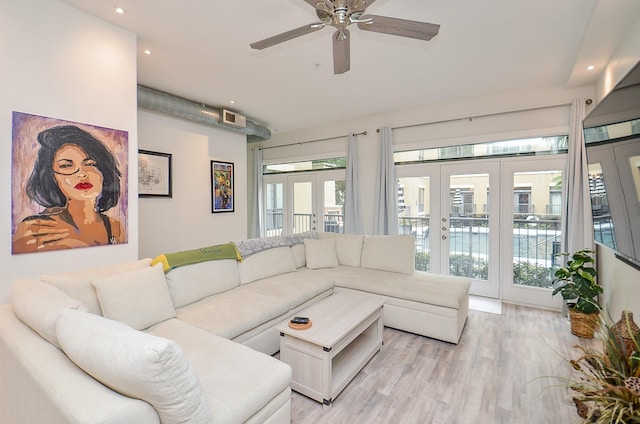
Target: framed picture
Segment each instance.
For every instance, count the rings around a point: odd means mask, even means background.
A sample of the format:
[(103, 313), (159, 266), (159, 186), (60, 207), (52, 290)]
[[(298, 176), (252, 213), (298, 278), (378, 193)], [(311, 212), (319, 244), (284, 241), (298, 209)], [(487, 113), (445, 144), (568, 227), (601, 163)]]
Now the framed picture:
[(211, 181), (212, 203), (212, 213), (225, 212), (234, 212), (234, 164), (229, 162), (212, 161), (211, 162)]
[(167, 153), (163, 153), (144, 150), (138, 150), (138, 189), (139, 197), (172, 197), (172, 186), (171, 163), (172, 155)]

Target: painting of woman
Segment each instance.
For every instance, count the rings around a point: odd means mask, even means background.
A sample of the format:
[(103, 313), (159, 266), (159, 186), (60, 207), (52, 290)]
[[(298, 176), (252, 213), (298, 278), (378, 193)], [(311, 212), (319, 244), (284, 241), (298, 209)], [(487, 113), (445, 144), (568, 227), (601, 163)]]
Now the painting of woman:
[(37, 213), (23, 217), (15, 227), (12, 242), (13, 254), (127, 243), (126, 227), (119, 216), (107, 213), (119, 204), (122, 188), (121, 180), (122, 175), (115, 155), (98, 138), (76, 125), (57, 125), (42, 130), (37, 135), (38, 149), (33, 168), (25, 186), (24, 194), (32, 204), (40, 205)]

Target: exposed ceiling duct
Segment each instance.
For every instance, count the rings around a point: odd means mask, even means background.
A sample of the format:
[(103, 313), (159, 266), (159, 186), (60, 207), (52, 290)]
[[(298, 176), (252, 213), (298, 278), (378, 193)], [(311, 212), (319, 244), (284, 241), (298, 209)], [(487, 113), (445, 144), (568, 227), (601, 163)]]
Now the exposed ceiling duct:
[(138, 97), (138, 107), (206, 125), (238, 132), (247, 135), (247, 141), (250, 142), (268, 140), (271, 136), (271, 131), (267, 128), (261, 125), (255, 123), (247, 119), (245, 125), (241, 127), (237, 125), (226, 123), (221, 119), (221, 110), (189, 100), (182, 98), (150, 88), (138, 85), (137, 93)]

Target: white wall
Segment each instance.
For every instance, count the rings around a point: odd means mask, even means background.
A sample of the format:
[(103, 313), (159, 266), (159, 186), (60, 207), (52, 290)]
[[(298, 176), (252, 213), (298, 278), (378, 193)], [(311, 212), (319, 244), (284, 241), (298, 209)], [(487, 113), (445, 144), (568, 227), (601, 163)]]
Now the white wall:
[[(197, 248), (243, 239), (247, 236), (246, 135), (211, 127), (144, 110), (138, 110), (139, 149), (172, 154), (172, 198), (139, 198), (140, 235), (139, 248), (140, 257), (154, 257), (158, 254)], [(235, 212), (211, 213), (210, 160), (234, 163), (235, 177), (234, 186)]]
[[(274, 146), (344, 135), (338, 139), (292, 146), (287, 148), (275, 148), (262, 151), (264, 161), (284, 159), (291, 160), (322, 156), (327, 157), (328, 153), (346, 155), (346, 134), (350, 132), (358, 133), (366, 130), (368, 134), (358, 136), (359, 161), (359, 174), (364, 228), (366, 233), (373, 232), (373, 209), (375, 194), (376, 171), (380, 136), (375, 129), (385, 126), (393, 128), (422, 123), (549, 106), (570, 104), (574, 98), (593, 98), (595, 87), (591, 86), (569, 90), (561, 87), (538, 87), (533, 89), (468, 99), (456, 103), (433, 105), (420, 108), (364, 118), (293, 133), (276, 134), (268, 141), (249, 145), (249, 150), (261, 146)], [(403, 150), (525, 137), (568, 133), (569, 107), (564, 106), (544, 110), (500, 115), (494, 117), (466, 119), (449, 123), (410, 127), (393, 131), (395, 150)]]
[(0, 215), (0, 303), (8, 302), (11, 284), (19, 278), (48, 273), (136, 259), (138, 252), (138, 225), (137, 186), (130, 181), (129, 190), (128, 244), (19, 255), (11, 255), (11, 113), (17, 111), (129, 131), (129, 175), (136, 175), (137, 128), (136, 123), (136, 35), (85, 14), (59, 1), (43, 0), (1, 0), (0, 5), (0, 122), (0, 198), (2, 202)]

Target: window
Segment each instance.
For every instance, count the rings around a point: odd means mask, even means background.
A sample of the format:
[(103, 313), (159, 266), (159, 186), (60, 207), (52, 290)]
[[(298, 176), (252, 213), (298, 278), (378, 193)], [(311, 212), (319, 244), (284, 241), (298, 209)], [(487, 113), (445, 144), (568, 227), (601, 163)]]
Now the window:
[(529, 215), (534, 213), (533, 207), (531, 201), (531, 187), (519, 187), (515, 186), (514, 189), (514, 214), (524, 214)]
[(263, 175), (299, 172), (312, 171), (332, 170), (337, 169), (346, 169), (346, 157), (340, 157), (336, 158), (320, 159), (316, 160), (293, 162), (288, 162), (269, 164), (263, 165)]
[(502, 141), (443, 147), (436, 148), (401, 151), (394, 153), (394, 160), (397, 164), (417, 162), (425, 162), (441, 160), (462, 159), (475, 159), (499, 156), (537, 155), (566, 153), (568, 145), (568, 136), (563, 135), (561, 136), (554, 136)]
[(451, 216), (465, 216), (475, 214), (476, 210), (474, 199), (474, 195), (473, 188), (466, 187), (468, 188), (451, 188), (450, 193), (450, 200)]

